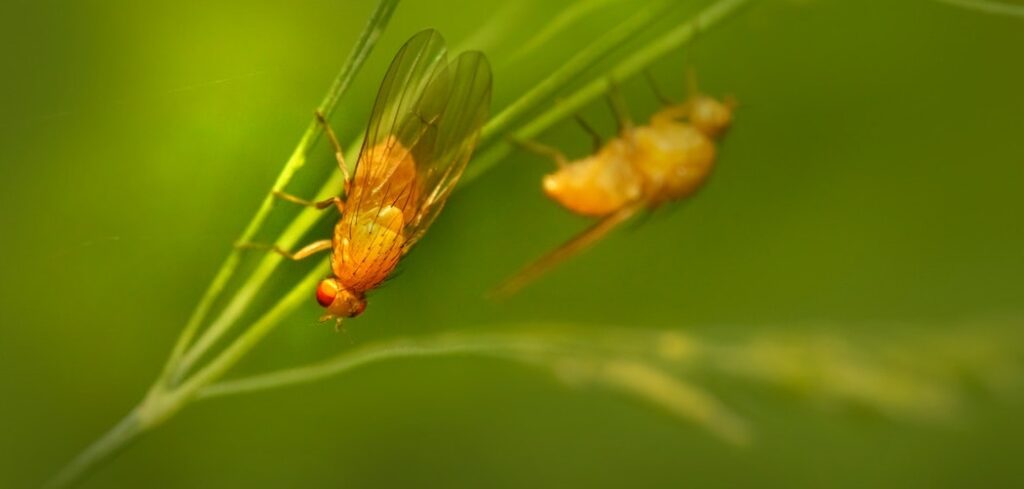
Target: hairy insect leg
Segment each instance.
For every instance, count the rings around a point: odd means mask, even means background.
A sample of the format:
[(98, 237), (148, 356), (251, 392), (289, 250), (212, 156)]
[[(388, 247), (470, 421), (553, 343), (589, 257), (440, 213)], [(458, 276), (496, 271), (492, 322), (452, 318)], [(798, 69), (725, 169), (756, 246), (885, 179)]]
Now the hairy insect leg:
[(633, 123), (626, 104), (618, 85), (617, 81), (609, 78), (608, 83), (609, 88), (608, 93), (608, 101), (612, 111), (616, 119), (619, 134), (623, 135), (632, 133)]
[(650, 87), (652, 92), (662, 105), (667, 106), (673, 105), (676, 103), (673, 101), (662, 92), (653, 75), (649, 70), (644, 70), (644, 77)]
[(319, 240), (307, 245), (293, 253), (286, 250), (276, 245), (260, 243), (237, 243), (236, 247), (240, 249), (259, 249), (272, 251), (286, 258), (296, 261), (301, 260), (320, 252), (332, 249), (333, 245), (332, 240)]
[(316, 115), (318, 122), (322, 125), (331, 145), (335, 152), (335, 157), (342, 173), (345, 181), (344, 185), (345, 195), (349, 195), (351, 178), (344, 157), (344, 152), (337, 137), (322, 111), (317, 110)]
[(574, 115), (575, 121), (580, 125), (582, 129), (590, 135), (592, 139), (593, 148), (595, 152), (601, 148), (603, 144), (603, 138), (597, 130), (578, 113)]
[(642, 202), (637, 202), (620, 209), (605, 217), (565, 243), (526, 267), (493, 290), (490, 295), (493, 299), (504, 299), (514, 294), (562, 262), (587, 249), (631, 217), (644, 207)]
[(696, 75), (694, 67), (693, 54), (695, 50), (695, 45), (701, 33), (701, 27), (698, 19), (694, 23), (693, 35), (687, 40), (684, 53), (684, 64), (686, 71), (687, 100), (691, 100), (700, 94)]
[(693, 101), (699, 94), (696, 82), (696, 76), (692, 66), (688, 66), (686, 70), (687, 76), (687, 95), (685, 100), (681, 103), (676, 103), (671, 101), (661, 93), (658, 86), (650, 73), (645, 71), (645, 74), (653, 92), (658, 99), (666, 106), (652, 116), (652, 120), (658, 119), (665, 120), (677, 120), (686, 119), (691, 117)]
[(527, 140), (521, 140), (513, 137), (508, 140), (523, 149), (541, 156), (549, 158), (555, 162), (560, 169), (568, 164), (568, 158), (558, 149), (535, 141)]
[(275, 197), (283, 200), (308, 207), (313, 207), (322, 210), (334, 206), (341, 212), (343, 212), (345, 204), (341, 198), (336, 196), (320, 201), (314, 201), (306, 200), (296, 196), (277, 190), (272, 192)]
[(686, 68), (687, 97), (687, 99), (692, 99), (700, 95), (698, 81), (695, 70), (691, 65)]
[(330, 314), (331, 313), (326, 313), (319, 318), (318, 322), (323, 323), (334, 319), (334, 329), (336, 333), (345, 333), (346, 331), (343, 327), (342, 323), (344, 318)]

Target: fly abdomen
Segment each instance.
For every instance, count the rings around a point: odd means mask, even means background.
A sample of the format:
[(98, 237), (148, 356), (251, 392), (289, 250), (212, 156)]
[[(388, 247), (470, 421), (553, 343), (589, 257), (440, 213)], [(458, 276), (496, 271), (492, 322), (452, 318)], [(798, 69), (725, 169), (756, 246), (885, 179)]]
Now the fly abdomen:
[(403, 213), (398, 207), (391, 206), (366, 209), (358, 214), (347, 215), (336, 225), (334, 233), (334, 249), (332, 257), (332, 265), (335, 275), (349, 290), (361, 292), (371, 289), (385, 280), (398, 263), (405, 241), (404, 229), (405, 225)]

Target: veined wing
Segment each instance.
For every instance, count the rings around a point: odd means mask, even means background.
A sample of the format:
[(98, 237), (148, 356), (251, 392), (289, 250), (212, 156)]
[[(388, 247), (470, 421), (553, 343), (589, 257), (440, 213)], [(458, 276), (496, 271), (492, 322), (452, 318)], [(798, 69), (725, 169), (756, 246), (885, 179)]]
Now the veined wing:
[[(353, 235), (357, 226), (369, 226), (369, 234), (373, 235), (374, 222), (385, 212), (401, 211), (404, 224), (403, 253), (419, 238), (436, 216), (469, 159), (489, 107), (491, 79), (489, 65), (481, 53), (472, 52), (460, 54), (453, 63), (448, 63), (444, 40), (436, 31), (426, 30), (412, 37), (397, 53), (383, 81), (374, 106), (355, 173), (352, 194), (347, 202), (346, 213), (351, 214), (349, 236)], [(355, 234), (366, 235), (368, 229), (364, 228)]]
[[(381, 84), (371, 114), (355, 171), (351, 192), (346, 201), (346, 215), (361, 215), (359, 221), (372, 220), (372, 215), (362, 216), (386, 206), (394, 206), (404, 210), (415, 196), (413, 157), (410, 148), (428, 136), (425, 132), (426, 127), (419, 118), (426, 92), (432, 80), (446, 77), (447, 56), (444, 41), (436, 31), (426, 30), (415, 35), (404, 44), (395, 56)], [(393, 178), (396, 174), (405, 175), (403, 181)]]
[(643, 209), (645, 203), (641, 201), (626, 206), (613, 213), (608, 215), (568, 241), (532, 263), (502, 283), (490, 293), (491, 297), (498, 299), (504, 299), (514, 294), (562, 262), (587, 249), (638, 212)]
[[(413, 149), (421, 192), (413, 219), (407, 222), (406, 232), (408, 237), (405, 247), (406, 251), (419, 240), (437, 216), (464, 170), (478, 141), (480, 130), (487, 118), (490, 104), (492, 82), (490, 66), (485, 55), (477, 51), (463, 52), (448, 65), (448, 83), (444, 95), (445, 104), (433, 128), (437, 134), (432, 140)], [(436, 87), (441, 91), (442, 87), (439, 82)]]

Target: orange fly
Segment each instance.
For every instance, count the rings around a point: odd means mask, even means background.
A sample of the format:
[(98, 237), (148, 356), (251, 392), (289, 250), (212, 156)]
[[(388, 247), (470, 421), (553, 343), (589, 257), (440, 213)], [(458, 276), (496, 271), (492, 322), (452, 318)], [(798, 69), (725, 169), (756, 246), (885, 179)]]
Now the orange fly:
[[(317, 114), (334, 148), (338, 164), (345, 177), (344, 198), (334, 197), (321, 202), (311, 202), (277, 191), (277, 197), (321, 209), (336, 207), (343, 215), (334, 227), (332, 238), (314, 242), (292, 253), (275, 246), (270, 248), (287, 258), (299, 260), (330, 249), (332, 276), (320, 281), (316, 291), (316, 301), (327, 310), (321, 321), (354, 317), (366, 310), (366, 292), (376, 287), (390, 275), (400, 260), (423, 235), (440, 211), (469, 160), (488, 112), (491, 90), (491, 71), (486, 57), (478, 51), (465, 52), (449, 61), (444, 40), (435, 30), (425, 30), (410, 38), (395, 56), (378, 92), (353, 176), (349, 175), (336, 137), (322, 115)], [(267, 247), (245, 243), (244, 247)]]
[(570, 211), (580, 215), (600, 218), (594, 225), (525, 268), (496, 289), (496, 296), (507, 296), (517, 291), (562, 261), (588, 247), (641, 210), (688, 197), (698, 190), (710, 175), (716, 156), (715, 141), (722, 136), (731, 124), (735, 102), (730, 99), (720, 101), (699, 91), (691, 73), (688, 99), (681, 103), (671, 103), (654, 88), (665, 107), (654, 114), (646, 125), (633, 126), (625, 106), (613, 83), (609, 100), (619, 125), (618, 135), (603, 143), (597, 133), (581, 119), (576, 118), (595, 139), (595, 154), (571, 162), (559, 150), (533, 142), (519, 142), (524, 148), (552, 158), (557, 163), (557, 170), (543, 177), (542, 186), (546, 195)]

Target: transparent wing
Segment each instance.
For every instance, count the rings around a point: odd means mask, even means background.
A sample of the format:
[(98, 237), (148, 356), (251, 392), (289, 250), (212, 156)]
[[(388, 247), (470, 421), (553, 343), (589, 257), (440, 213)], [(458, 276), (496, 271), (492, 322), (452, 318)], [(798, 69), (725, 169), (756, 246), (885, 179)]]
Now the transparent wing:
[(466, 166), (488, 112), (491, 87), (491, 71), (485, 56), (478, 52), (463, 53), (449, 64), (443, 39), (436, 31), (426, 30), (412, 37), (398, 52), (383, 81), (374, 106), (355, 173), (352, 193), (345, 210), (363, 218), (350, 220), (353, 226), (364, 226), (389, 207), (402, 210), (405, 224), (403, 252), (408, 250), (422, 235), (433, 221)]
[(465, 168), (477, 143), (481, 128), (487, 119), (490, 103), (492, 81), (490, 66), (485, 55), (479, 52), (465, 52), (456, 57), (448, 67), (444, 83), (440, 79), (426, 95), (440, 97), (443, 101), (440, 112), (428, 112), (437, 116), (436, 121), (431, 123), (428, 132), (432, 137), (417, 144), (412, 151), (415, 158), (420, 192), (416, 201), (416, 214), (407, 223), (406, 251), (416, 243), (437, 216)]
[(437, 99), (427, 94), (435, 84), (447, 84), (447, 58), (444, 39), (435, 30), (425, 30), (411, 37), (396, 54), (381, 84), (369, 121), (353, 179), (352, 193), (346, 201), (346, 211), (360, 215), (391, 204), (404, 209), (414, 197), (414, 187), (411, 177), (398, 182), (392, 177), (401, 172), (412, 155), (411, 149), (430, 138), (430, 126), (424, 123), (438, 109), (424, 103)]
[(643, 202), (636, 202), (606, 216), (562, 245), (527, 266), (491, 291), (489, 295), (496, 299), (505, 299), (514, 294), (562, 262), (574, 256), (590, 247), (624, 222), (628, 220), (644, 207)]
[(491, 75), (486, 58), (480, 53), (464, 53), (449, 63), (443, 38), (436, 31), (426, 30), (412, 37), (397, 53), (383, 81), (374, 105), (346, 204), (343, 220), (347, 225), (338, 228), (345, 247), (341, 263), (335, 264), (337, 274), (358, 290), (368, 290), (385, 278), (395, 266), (399, 257), (419, 239), (436, 216), (468, 161), (487, 113), (490, 99)]

